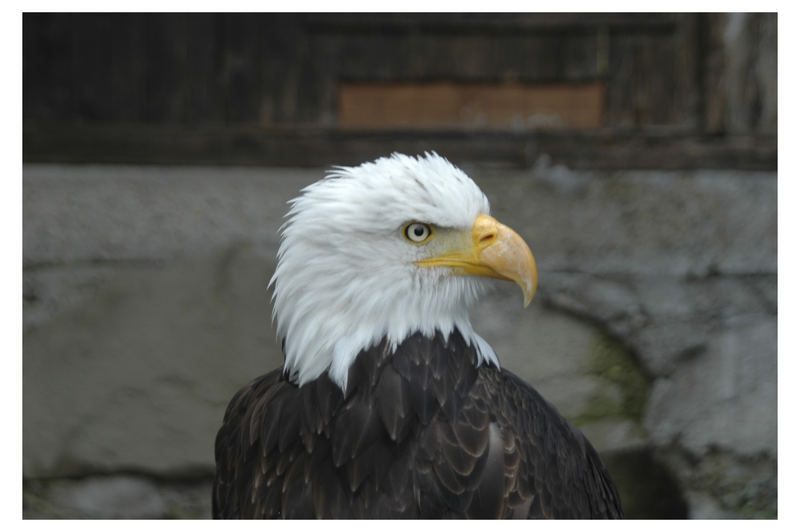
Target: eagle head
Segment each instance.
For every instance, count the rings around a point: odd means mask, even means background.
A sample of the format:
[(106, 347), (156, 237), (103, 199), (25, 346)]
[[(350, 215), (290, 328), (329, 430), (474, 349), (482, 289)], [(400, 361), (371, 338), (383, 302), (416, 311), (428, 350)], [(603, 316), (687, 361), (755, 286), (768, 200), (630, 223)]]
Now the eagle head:
[(488, 277), (514, 281), (522, 288), (525, 307), (530, 303), (537, 286), (537, 269), (531, 251), (519, 235), (490, 216), (488, 199), (465, 173), (434, 152), (417, 157), (396, 154), (354, 167), (337, 167), (321, 180), (303, 189), (300, 196), (291, 201), (278, 253), (278, 264), (269, 285), (273, 285), (273, 315), (279, 336), (284, 339), (285, 372), (298, 386), (315, 379), (325, 371), (344, 391), (349, 368), (358, 353), (386, 339), (392, 349), (416, 331), (431, 337), (439, 330), (446, 338), (456, 328), (478, 352), (478, 362), (499, 365), (493, 349), (473, 330), (468, 317), (468, 308), (485, 290)]

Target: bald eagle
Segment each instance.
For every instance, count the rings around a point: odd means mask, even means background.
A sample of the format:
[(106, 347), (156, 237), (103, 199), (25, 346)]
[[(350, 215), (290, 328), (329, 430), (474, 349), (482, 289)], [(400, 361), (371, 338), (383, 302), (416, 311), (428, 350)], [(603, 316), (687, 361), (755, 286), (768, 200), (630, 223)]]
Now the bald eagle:
[(231, 399), (215, 444), (216, 476), (213, 491), (214, 518), (508, 518), (618, 518), (622, 513), (617, 490), (590, 442), (531, 387), (501, 366), (492, 347), (473, 330), (467, 310), (487, 289), (488, 277), (519, 283), (527, 307), (537, 287), (537, 270), (532, 253), (519, 235), (490, 216), (488, 199), (466, 174), (433, 152), (416, 158), (398, 154), (354, 167), (337, 167), (290, 202), (274, 275), (273, 314), (286, 358), (283, 367), (253, 380)]

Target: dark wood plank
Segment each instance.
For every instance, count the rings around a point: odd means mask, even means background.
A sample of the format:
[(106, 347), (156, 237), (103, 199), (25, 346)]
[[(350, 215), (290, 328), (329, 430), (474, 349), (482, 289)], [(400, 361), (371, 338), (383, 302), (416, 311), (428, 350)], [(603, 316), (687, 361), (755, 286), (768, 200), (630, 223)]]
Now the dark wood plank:
[(596, 78), (596, 36), (594, 32), (561, 33), (548, 33), (540, 35), (459, 35), (415, 34), (409, 35), (367, 32), (348, 34), (344, 36), (322, 36), (318, 37), (319, 48), (333, 48), (335, 43), (336, 54), (331, 67), (335, 69), (330, 75), (336, 79), (352, 82), (381, 81), (429, 81), (496, 82), (588, 81)]
[(753, 132), (777, 135), (777, 13), (744, 14), (740, 13), (707, 14), (705, 21), (706, 34), (704, 39), (706, 48), (704, 86), (704, 120), (705, 130), (711, 132), (742, 134)]
[(761, 170), (777, 170), (777, 142), (774, 136), (743, 136), (731, 137), (632, 133), (588, 132), (535, 132), (513, 133), (506, 131), (485, 132), (449, 131), (343, 131), (335, 129), (266, 129), (250, 127), (200, 127), (182, 128), (155, 126), (145, 127), (26, 125), (23, 132), (23, 161), (28, 162), (165, 164), (225, 164), (291, 166), (328, 166), (338, 164), (355, 164), (397, 151), (413, 154), (434, 150), (458, 163), (496, 164), (513, 167), (531, 167), (541, 155), (547, 155), (553, 164), (564, 164), (572, 168), (599, 169), (676, 169), (719, 168)]
[(491, 33), (527, 33), (534, 31), (592, 29), (602, 26), (618, 28), (631, 28), (647, 31), (655, 31), (672, 28), (676, 15), (672, 13), (411, 13), (326, 13), (324, 14), (307, 14), (304, 18), (307, 25), (312, 31), (330, 31), (334, 32), (371, 31), (378, 27), (385, 31), (401, 32), (414, 31), (426, 31), (464, 33), (486, 32)]
[(643, 127), (662, 126), (679, 127), (695, 132), (699, 121), (697, 117), (700, 85), (697, 64), (697, 15), (677, 15), (672, 32), (655, 34), (621, 31), (612, 32), (609, 38), (609, 60), (606, 125), (613, 127)]

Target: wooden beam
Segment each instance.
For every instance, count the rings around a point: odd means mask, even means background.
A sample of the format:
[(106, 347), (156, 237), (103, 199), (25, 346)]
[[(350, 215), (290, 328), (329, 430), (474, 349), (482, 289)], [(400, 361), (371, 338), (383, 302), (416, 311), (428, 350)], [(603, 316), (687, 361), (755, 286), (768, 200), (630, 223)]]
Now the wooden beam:
[(409, 129), (485, 128), (494, 129), (508, 128), (527, 129), (597, 129), (602, 123), (605, 86), (602, 82), (570, 84), (486, 84), (441, 82), (437, 83), (377, 83), (342, 84), (339, 88), (339, 124), (342, 128)]
[(328, 166), (338, 164), (355, 164), (396, 151), (415, 154), (433, 149), (459, 163), (494, 164), (513, 167), (530, 167), (541, 155), (548, 155), (552, 163), (586, 169), (682, 169), (711, 168), (762, 170), (777, 170), (777, 141), (775, 136), (750, 136), (728, 137), (688, 135), (680, 130), (671, 134), (611, 131), (587, 132), (561, 131), (555, 132), (465, 131), (461, 130), (417, 131), (385, 131), (322, 129), (268, 129), (253, 127), (100, 126), (52, 124), (29, 124), (23, 127), (23, 158), (24, 162), (163, 164), (222, 164), (284, 166)]

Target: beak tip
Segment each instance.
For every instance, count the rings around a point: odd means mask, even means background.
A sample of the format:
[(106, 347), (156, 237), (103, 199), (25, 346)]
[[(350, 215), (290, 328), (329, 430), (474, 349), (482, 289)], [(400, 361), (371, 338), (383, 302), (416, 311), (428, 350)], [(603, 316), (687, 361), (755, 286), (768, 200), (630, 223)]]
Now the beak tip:
[(530, 304), (533, 298), (536, 291), (536, 281), (534, 278), (533, 282), (528, 282), (524, 284), (520, 283), (523, 290), (523, 308), (527, 308)]
[(523, 308), (527, 308), (530, 304), (533, 298), (533, 295), (528, 296), (527, 294), (523, 294)]

